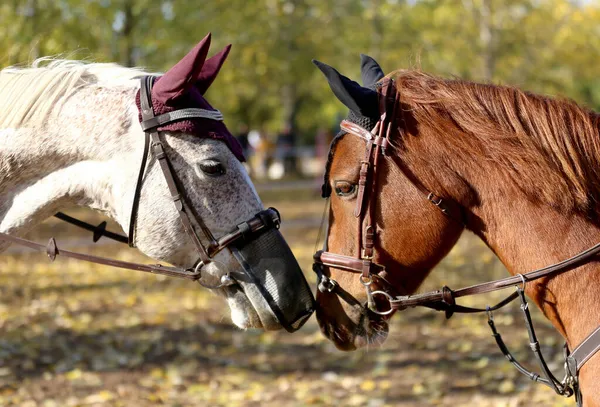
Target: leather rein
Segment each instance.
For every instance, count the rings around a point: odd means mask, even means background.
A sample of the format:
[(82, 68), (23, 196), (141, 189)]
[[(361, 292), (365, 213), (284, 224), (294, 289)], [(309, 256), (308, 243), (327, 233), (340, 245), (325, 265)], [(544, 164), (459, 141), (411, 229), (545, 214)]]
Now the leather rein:
[[(210, 262), (215, 255), (234, 243), (250, 239), (255, 235), (280, 226), (280, 215), (276, 209), (270, 208), (259, 212), (252, 218), (237, 225), (232, 231), (217, 239), (213, 235), (202, 219), (187, 202), (184, 195), (180, 191), (180, 186), (163, 146), (157, 128), (176, 121), (194, 118), (201, 118), (222, 121), (223, 117), (219, 111), (193, 108), (182, 109), (156, 116), (152, 106), (151, 91), (155, 76), (146, 76), (141, 78), (140, 99), (142, 110), (142, 119), (141, 126), (145, 134), (144, 152), (135, 189), (129, 227), (129, 234), (126, 236), (106, 230), (106, 221), (97, 226), (95, 226), (59, 212), (55, 216), (62, 220), (93, 232), (94, 243), (103, 236), (124, 243), (128, 243), (130, 247), (134, 247), (135, 229), (145, 170), (150, 150), (159, 162), (175, 206), (179, 214), (184, 229), (194, 245), (199, 256), (198, 261), (190, 268), (175, 267), (158, 264), (142, 264), (123, 261), (60, 249), (52, 236), (46, 245), (0, 232), (0, 239), (46, 253), (52, 262), (59, 255), (89, 262), (120, 268), (140, 271), (197, 281), (203, 286), (210, 289), (216, 289), (237, 283), (229, 273), (222, 276), (218, 284), (212, 285), (202, 281), (202, 268)], [(194, 228), (194, 224), (200, 228), (209, 242), (208, 246), (203, 245)]]
[[(502, 352), (517, 369), (532, 380), (550, 386), (557, 394), (569, 397), (575, 394), (579, 407), (582, 402), (578, 381), (578, 374), (581, 368), (600, 348), (600, 326), (570, 353), (565, 343), (565, 379), (557, 380), (549, 369), (542, 355), (533, 325), (524, 291), (527, 282), (564, 273), (592, 260), (600, 251), (600, 243), (558, 263), (533, 271), (454, 290), (445, 286), (439, 290), (413, 295), (394, 295), (394, 288), (380, 274), (386, 271), (385, 266), (374, 262), (374, 241), (376, 234), (375, 203), (376, 197), (377, 167), (380, 157), (385, 157), (390, 145), (390, 137), (395, 126), (395, 112), (399, 103), (399, 97), (393, 80), (388, 80), (380, 92), (380, 119), (371, 131), (345, 120), (340, 123), (343, 131), (366, 141), (365, 157), (361, 162), (356, 205), (354, 212), (358, 225), (356, 257), (327, 252), (327, 240), (324, 249), (315, 253), (313, 269), (317, 275), (318, 290), (323, 293), (334, 293), (351, 305), (360, 305), (376, 315), (388, 315), (393, 312), (421, 306), (445, 312), (447, 319), (455, 313), (487, 313), (489, 326), (496, 341)], [(519, 298), (531, 346), (542, 371), (542, 375), (530, 372), (519, 363), (508, 350), (495, 326), (492, 312)], [(396, 163), (404, 175), (412, 182), (428, 201), (451, 219), (465, 226), (465, 219), (462, 208), (454, 201), (442, 198), (430, 191), (406, 169)], [(325, 270), (330, 267), (357, 274), (360, 282), (364, 287), (367, 299), (366, 304), (362, 303), (341, 287), (337, 282), (326, 275)], [(516, 291), (495, 305), (484, 308), (475, 308), (463, 306), (456, 303), (457, 298), (487, 293), (516, 286)], [(380, 295), (387, 307), (383, 311), (379, 307), (380, 303), (375, 300)], [(383, 289), (374, 291), (371, 286), (374, 281)]]

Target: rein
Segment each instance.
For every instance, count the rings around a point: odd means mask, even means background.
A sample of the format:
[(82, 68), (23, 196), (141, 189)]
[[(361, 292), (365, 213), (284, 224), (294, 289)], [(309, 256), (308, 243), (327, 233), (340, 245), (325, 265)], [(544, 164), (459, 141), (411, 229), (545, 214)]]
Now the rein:
[[(561, 382), (551, 373), (544, 359), (536, 336), (524, 291), (526, 283), (546, 277), (551, 277), (564, 273), (592, 260), (600, 251), (600, 243), (558, 263), (533, 271), (454, 290), (445, 286), (440, 290), (411, 295), (391, 295), (390, 284), (378, 274), (386, 270), (384, 266), (373, 262), (375, 227), (374, 211), (376, 198), (375, 187), (377, 180), (377, 164), (380, 156), (385, 156), (395, 120), (395, 112), (400, 99), (392, 79), (384, 83), (385, 89), (379, 92), (381, 117), (371, 132), (354, 123), (343, 120), (340, 127), (345, 131), (366, 141), (366, 152), (361, 164), (356, 206), (354, 214), (358, 222), (358, 249), (355, 257), (328, 252), (326, 240), (324, 250), (315, 252), (313, 269), (317, 275), (319, 292), (336, 294), (350, 305), (358, 305), (377, 315), (388, 315), (393, 312), (421, 306), (444, 312), (449, 319), (454, 313), (487, 313), (489, 325), (497, 344), (506, 358), (522, 373), (532, 380), (549, 386), (558, 394), (567, 397), (575, 395), (578, 407), (582, 407), (582, 399), (578, 381), (578, 374), (581, 368), (595, 353), (600, 351), (600, 326), (571, 352), (565, 343), (565, 377)], [(542, 375), (530, 372), (513, 357), (497, 331), (492, 313), (519, 298), (532, 350), (542, 370)], [(427, 189), (408, 169), (396, 162), (401, 171), (426, 199), (448, 217), (464, 226), (465, 222), (462, 209), (456, 202), (443, 199)], [(324, 273), (324, 269), (329, 267), (358, 274), (360, 283), (364, 286), (367, 299), (366, 304), (359, 301)], [(457, 298), (487, 293), (515, 286), (516, 291), (495, 305), (484, 308), (465, 307), (456, 303)], [(380, 295), (387, 305), (387, 310), (379, 310), (376, 299)], [(371, 287), (375, 277), (383, 288), (374, 292)]]
[(600, 252), (600, 242), (592, 247), (570, 258), (549, 266), (523, 274), (519, 274), (501, 279), (487, 282), (451, 291), (448, 287), (444, 287), (440, 290), (419, 294), (403, 296), (399, 296), (389, 300), (391, 307), (396, 310), (403, 310), (410, 307), (423, 306), (446, 312), (449, 319), (454, 312), (463, 313), (470, 313), (485, 312), (487, 309), (472, 308), (461, 306), (456, 304), (455, 299), (457, 298), (487, 293), (504, 289), (546, 277), (554, 276), (569, 271), (578, 266), (588, 261)]
[[(186, 279), (197, 281), (203, 286), (210, 289), (217, 289), (237, 283), (229, 273), (222, 276), (219, 284), (211, 285), (202, 280), (202, 269), (218, 253), (235, 243), (250, 241), (255, 235), (271, 229), (278, 229), (280, 225), (280, 215), (276, 209), (270, 208), (259, 212), (252, 218), (237, 225), (232, 231), (217, 239), (212, 234), (200, 216), (196, 215), (180, 190), (179, 184), (159, 136), (157, 128), (169, 123), (192, 118), (201, 118), (222, 121), (223, 117), (219, 111), (193, 108), (182, 109), (155, 117), (152, 105), (151, 91), (155, 76), (146, 76), (141, 79), (140, 98), (142, 109), (142, 119), (141, 126), (145, 134), (144, 150), (140, 169), (135, 189), (129, 228), (129, 235), (125, 236), (106, 230), (106, 221), (96, 226), (59, 212), (55, 216), (62, 220), (93, 232), (94, 243), (103, 236), (124, 243), (134, 247), (135, 227), (146, 165), (150, 150), (159, 162), (174, 203), (186, 232), (194, 244), (199, 255), (199, 260), (190, 268), (175, 267), (158, 264), (144, 264), (128, 262), (60, 249), (52, 236), (46, 245), (0, 232), (0, 239), (39, 251), (46, 252), (51, 262), (59, 255), (93, 263)], [(193, 223), (198, 225), (210, 243), (205, 248), (194, 229)]]

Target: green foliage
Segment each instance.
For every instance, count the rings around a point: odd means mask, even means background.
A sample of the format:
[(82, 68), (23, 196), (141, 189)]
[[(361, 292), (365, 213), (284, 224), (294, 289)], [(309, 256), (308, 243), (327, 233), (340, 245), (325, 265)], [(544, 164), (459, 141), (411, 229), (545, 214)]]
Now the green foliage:
[(226, 113), (229, 125), (234, 131), (241, 123), (275, 132), (286, 122), (294, 123), (309, 140), (319, 127), (334, 127), (345, 110), (333, 97), (321, 75), (311, 64), (312, 57), (332, 64), (349, 77), (358, 78), (359, 53), (368, 53), (378, 59), (386, 71), (418, 67), (432, 73), (515, 85), (538, 92), (570, 97), (595, 109), (600, 109), (600, 84), (596, 67), (600, 54), (598, 38), (600, 23), (600, 7), (597, 2), (566, 0), (265, 0), (222, 0), (199, 3), (181, 0), (6, 0), (0, 7), (0, 65), (29, 62), (39, 56), (61, 54), (66, 56), (144, 66), (153, 71), (166, 70), (209, 31), (213, 32), (214, 49), (233, 42), (234, 47), (228, 62), (208, 96), (212, 103)]

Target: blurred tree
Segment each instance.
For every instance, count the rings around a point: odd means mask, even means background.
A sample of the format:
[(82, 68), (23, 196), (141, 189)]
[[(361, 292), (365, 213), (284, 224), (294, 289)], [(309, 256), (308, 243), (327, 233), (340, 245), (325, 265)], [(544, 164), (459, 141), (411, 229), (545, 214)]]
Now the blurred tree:
[(147, 67), (151, 71), (166, 70), (208, 32), (213, 31), (213, 52), (228, 43), (234, 43), (233, 51), (218, 80), (209, 91), (208, 99), (226, 114), (228, 124), (235, 129), (240, 122), (275, 133), (287, 123), (294, 125), (310, 141), (318, 128), (333, 126), (345, 110), (331, 94), (326, 83), (311, 63), (313, 57), (329, 63), (351, 78), (359, 78), (359, 53), (367, 53), (379, 60), (385, 70), (416, 67), (437, 74), (459, 76), (468, 79), (511, 84), (540, 92), (571, 97), (600, 110), (600, 84), (595, 66), (600, 58), (600, 3), (580, 0), (292, 0), (234, 0), (197, 3), (180, 0), (6, 0), (0, 6), (0, 62), (3, 66), (31, 61), (39, 56), (62, 54), (66, 57), (85, 58)]

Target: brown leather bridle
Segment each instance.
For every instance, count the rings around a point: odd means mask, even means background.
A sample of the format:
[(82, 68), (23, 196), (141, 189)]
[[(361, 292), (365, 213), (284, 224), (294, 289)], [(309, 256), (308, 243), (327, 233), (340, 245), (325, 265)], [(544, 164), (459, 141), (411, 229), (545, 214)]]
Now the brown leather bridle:
[[(373, 129), (369, 131), (352, 122), (345, 120), (339, 125), (343, 131), (366, 141), (365, 157), (360, 161), (360, 167), (356, 205), (353, 214), (357, 221), (357, 247), (355, 256), (347, 256), (322, 250), (315, 253), (313, 270), (318, 274), (319, 291), (341, 293), (341, 288), (336, 281), (328, 277), (323, 272), (322, 266), (331, 267), (358, 274), (360, 283), (364, 286), (367, 297), (366, 308), (379, 315), (387, 315), (395, 311), (391, 307), (384, 311), (378, 310), (374, 295), (383, 295), (390, 303), (395, 298), (393, 286), (382, 275), (386, 267), (373, 261), (377, 231), (375, 208), (376, 209), (378, 170), (380, 159), (386, 156), (391, 148), (390, 139), (396, 126), (395, 113), (398, 107), (399, 100), (393, 80), (388, 80), (380, 95), (380, 108), (381, 114), (379, 120)], [(403, 170), (415, 186), (425, 195), (427, 200), (439, 208), (443, 213), (456, 219), (461, 219), (462, 215), (459, 207), (451, 202), (442, 199), (430, 191), (414, 177)], [(360, 302), (344, 291), (344, 300), (355, 304)], [(372, 291), (372, 285), (375, 278), (377, 285), (384, 287), (385, 290)]]
[[(387, 78), (379, 87), (381, 117), (371, 132), (346, 120), (341, 122), (342, 131), (366, 141), (365, 157), (360, 162), (359, 182), (354, 216), (357, 220), (357, 251), (354, 257), (327, 251), (327, 236), (324, 250), (317, 251), (314, 256), (313, 269), (317, 275), (319, 292), (336, 294), (349, 304), (362, 306), (374, 314), (387, 315), (395, 311), (422, 306), (445, 312), (448, 319), (455, 313), (473, 313), (486, 312), (493, 336), (502, 352), (517, 369), (532, 380), (549, 386), (558, 394), (568, 397), (575, 394), (579, 407), (582, 402), (578, 381), (578, 374), (581, 368), (595, 353), (600, 351), (600, 326), (570, 353), (565, 343), (565, 377), (561, 382), (551, 373), (542, 355), (533, 325), (524, 291), (527, 282), (564, 273), (592, 260), (600, 251), (600, 243), (564, 261), (533, 271), (456, 290), (452, 290), (446, 286), (440, 290), (414, 295), (395, 295), (393, 286), (380, 274), (386, 270), (385, 266), (374, 262), (376, 223), (375, 213), (377, 194), (376, 188), (379, 160), (390, 148), (390, 137), (396, 129), (396, 111), (400, 102), (394, 81)], [(531, 347), (542, 370), (542, 376), (527, 370), (510, 353), (496, 329), (492, 313), (518, 298), (520, 300)], [(464, 227), (466, 223), (463, 209), (456, 201), (439, 197), (429, 190), (403, 165), (396, 163), (403, 174), (423, 195), (426, 199), (444, 214)], [(367, 299), (366, 304), (362, 303), (344, 289), (323, 270), (326, 266), (358, 274), (360, 283), (364, 286)], [(456, 298), (486, 293), (516, 286), (517, 290), (496, 305), (483, 308), (466, 307), (456, 303)], [(375, 296), (382, 296), (388, 304), (388, 309), (379, 310)], [(371, 289), (374, 279), (382, 289), (375, 291)], [(323, 190), (330, 190), (326, 184)]]
[[(360, 169), (356, 205), (353, 214), (357, 221), (357, 247), (355, 256), (348, 256), (321, 250), (314, 255), (314, 262), (313, 270), (318, 274), (318, 287), (321, 292), (340, 292), (341, 288), (336, 281), (326, 276), (323, 272), (322, 266), (338, 268), (350, 272), (359, 274), (359, 281), (365, 288), (367, 296), (367, 308), (376, 313), (381, 313), (377, 309), (373, 295), (372, 285), (374, 277), (381, 281), (385, 281), (379, 274), (386, 269), (373, 261), (375, 237), (376, 233), (375, 210), (377, 171), (380, 156), (384, 155), (389, 145), (389, 138), (395, 121), (392, 114), (396, 101), (392, 102), (392, 108), (384, 95), (382, 112), (380, 119), (371, 132), (355, 124), (345, 120), (341, 122), (341, 128), (346, 132), (366, 140), (365, 156), (360, 163)], [(348, 302), (359, 304), (361, 303), (345, 291), (343, 297)], [(388, 92), (394, 86), (387, 86)]]
[[(54, 261), (57, 255), (110, 266), (193, 280), (210, 289), (216, 289), (235, 284), (233, 277), (228, 273), (222, 276), (218, 284), (212, 285), (202, 281), (202, 268), (209, 263), (216, 254), (227, 248), (237, 250), (233, 245), (280, 226), (280, 215), (276, 209), (270, 208), (259, 212), (250, 219), (237, 225), (232, 231), (217, 239), (213, 235), (201, 217), (197, 215), (185, 199), (162, 143), (157, 128), (176, 121), (194, 118), (201, 118), (215, 120), (222, 120), (222, 116), (218, 110), (209, 110), (192, 108), (182, 109), (156, 116), (152, 106), (151, 91), (155, 76), (146, 76), (141, 79), (140, 98), (142, 109), (142, 119), (141, 126), (145, 133), (145, 142), (143, 156), (135, 190), (128, 236), (106, 231), (106, 221), (97, 226), (95, 226), (60, 213), (55, 216), (63, 220), (94, 232), (94, 242), (103, 236), (134, 246), (136, 221), (145, 171), (150, 148), (159, 163), (185, 231), (192, 241), (199, 255), (198, 261), (191, 268), (184, 268), (154, 264), (143, 264), (128, 262), (60, 249), (57, 245), (55, 238), (51, 238), (46, 245), (0, 232), (0, 239), (36, 250), (46, 252), (50, 260)], [(194, 225), (200, 228), (209, 242), (207, 246), (203, 245), (195, 230)]]

